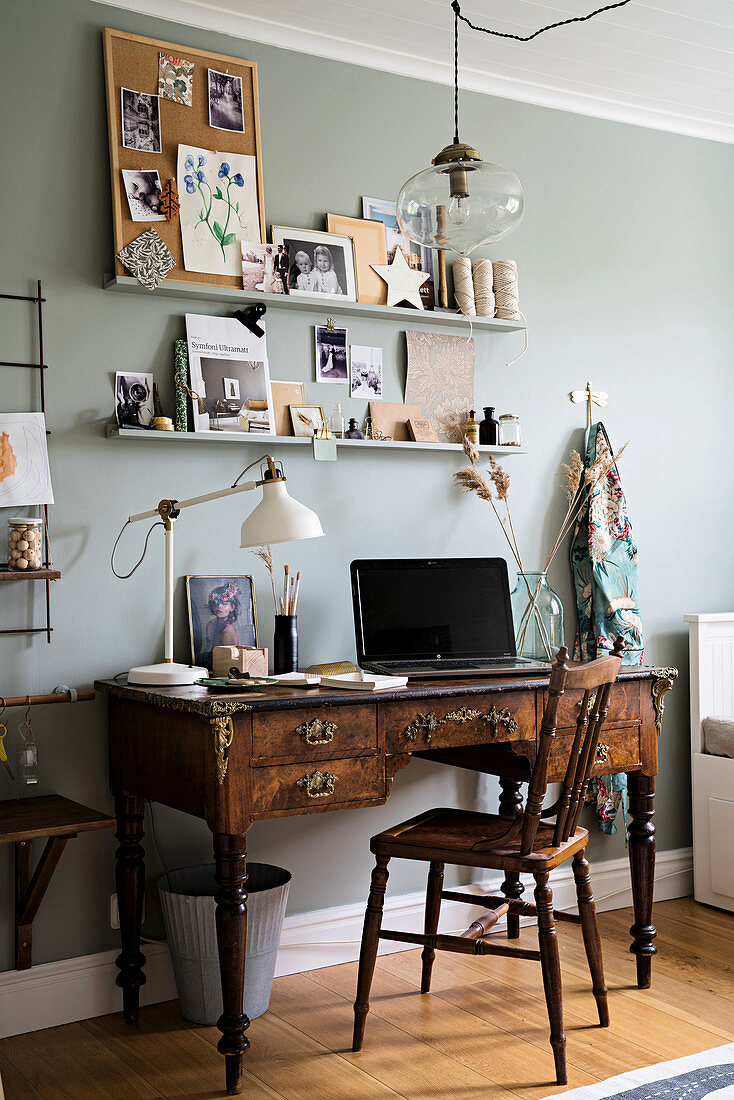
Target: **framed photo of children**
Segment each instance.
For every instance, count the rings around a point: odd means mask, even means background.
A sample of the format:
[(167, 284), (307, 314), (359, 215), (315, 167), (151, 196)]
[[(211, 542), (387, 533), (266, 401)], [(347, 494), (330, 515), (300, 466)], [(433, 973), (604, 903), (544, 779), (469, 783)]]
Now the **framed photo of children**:
[(186, 589), (190, 631), (192, 663), (211, 670), (213, 663), (213, 648), (219, 645), (239, 645), (258, 646), (258, 634), (254, 582), (253, 575), (234, 576), (186, 575)]
[(291, 295), (324, 298), (342, 297), (347, 301), (357, 301), (357, 293), (353, 242), (350, 237), (313, 230), (304, 230), (278, 226), (272, 226), (272, 242), (274, 246), (282, 245), (287, 247), (290, 263), (288, 291)]

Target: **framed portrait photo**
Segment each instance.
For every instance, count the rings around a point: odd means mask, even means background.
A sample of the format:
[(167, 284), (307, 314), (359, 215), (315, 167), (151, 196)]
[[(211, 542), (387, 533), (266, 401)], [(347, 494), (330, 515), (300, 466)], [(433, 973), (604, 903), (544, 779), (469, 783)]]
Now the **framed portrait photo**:
[(288, 291), (291, 295), (331, 299), (339, 297), (346, 301), (357, 301), (355, 265), (353, 241), (350, 237), (319, 231), (272, 226), (272, 243), (276, 247), (282, 244), (287, 250), (290, 261), (288, 280)]
[(231, 576), (186, 575), (186, 591), (189, 619), (192, 663), (211, 670), (213, 663), (213, 648), (220, 645), (237, 645), (258, 646), (258, 634), (254, 582), (253, 575)]
[(297, 405), (291, 404), (289, 407), (294, 436), (311, 438), (325, 419), (323, 407), (319, 405)]

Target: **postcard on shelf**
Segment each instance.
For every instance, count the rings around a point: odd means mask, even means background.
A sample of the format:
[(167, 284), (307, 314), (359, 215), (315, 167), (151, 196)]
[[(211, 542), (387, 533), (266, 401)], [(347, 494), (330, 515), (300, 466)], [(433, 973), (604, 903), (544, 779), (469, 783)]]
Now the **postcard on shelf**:
[(363, 691), (378, 691), (403, 688), (408, 684), (408, 676), (400, 676), (378, 675), (358, 670), (357, 672), (321, 677), (321, 687)]
[(193, 406), (194, 430), (198, 432), (216, 432), (274, 434), (273, 401), (265, 338), (253, 336), (237, 319), (186, 314), (187, 337), (191, 390), (204, 401), (204, 411), (199, 413), (197, 401)]

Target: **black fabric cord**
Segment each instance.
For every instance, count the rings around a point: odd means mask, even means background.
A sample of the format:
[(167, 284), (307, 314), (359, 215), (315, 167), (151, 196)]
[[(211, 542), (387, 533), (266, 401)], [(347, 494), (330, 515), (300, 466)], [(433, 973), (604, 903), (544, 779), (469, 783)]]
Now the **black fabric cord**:
[(607, 11), (624, 6), (632, 0), (619, 0), (601, 7), (583, 16), (573, 17), (544, 26), (527, 36), (523, 36), (494, 30), (474, 25), (468, 18), (461, 14), (459, 0), (453, 0), (451, 7), (455, 13), (456, 19), (460, 19), (468, 25), (471, 29), (492, 35), (521, 42), (529, 42), (545, 32), (567, 25), (587, 21)]

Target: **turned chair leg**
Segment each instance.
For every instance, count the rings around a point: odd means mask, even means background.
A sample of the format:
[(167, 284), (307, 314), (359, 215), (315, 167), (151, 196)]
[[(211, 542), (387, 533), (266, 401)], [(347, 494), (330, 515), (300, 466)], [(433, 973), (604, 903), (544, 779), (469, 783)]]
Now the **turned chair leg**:
[(359, 963), (356, 1000), (354, 1004), (355, 1019), (353, 1037), (353, 1051), (361, 1051), (369, 1003), (369, 995), (376, 961), (386, 887), (389, 875), (387, 868), (390, 857), (378, 855), (372, 874), (370, 892), (365, 915)]
[(557, 1084), (562, 1085), (567, 1084), (566, 1050), (566, 1038), (563, 1025), (562, 990), (560, 962), (553, 910), (552, 892), (548, 885), (548, 873), (535, 873), (535, 901), (537, 909), (539, 943), (543, 981), (550, 1025), (550, 1040), (554, 1056)]
[(608, 1027), (610, 1022), (607, 998), (607, 989), (604, 977), (601, 943), (594, 900), (592, 890), (588, 862), (585, 857), (585, 850), (581, 850), (573, 857), (573, 868), (584, 944), (591, 976), (594, 996), (597, 1004), (600, 1026)]
[[(424, 924), (424, 931), (426, 936), (434, 936), (437, 932), (440, 914), (441, 899), (444, 877), (444, 863), (431, 861), (428, 875)], [(422, 965), (421, 994), (430, 992), (431, 977), (435, 954), (435, 949), (427, 944), (422, 951)]]

